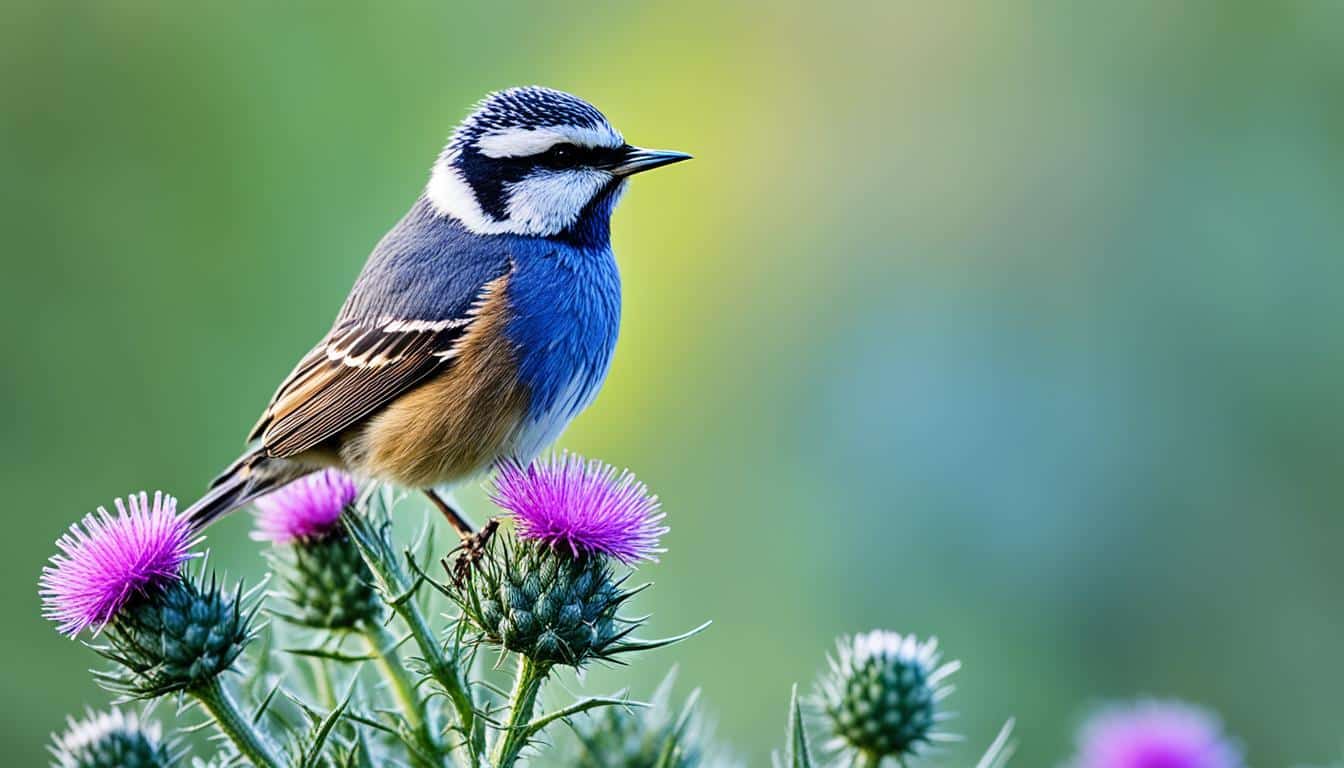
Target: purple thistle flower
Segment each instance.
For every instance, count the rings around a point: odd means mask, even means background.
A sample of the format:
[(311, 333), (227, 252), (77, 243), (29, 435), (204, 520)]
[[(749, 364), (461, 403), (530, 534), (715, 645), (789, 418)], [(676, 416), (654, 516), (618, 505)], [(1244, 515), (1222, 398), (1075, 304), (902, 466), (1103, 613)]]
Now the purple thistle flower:
[(323, 536), (336, 528), (343, 509), (353, 501), (357, 493), (356, 485), (351, 477), (337, 470), (328, 469), (301, 478), (255, 501), (257, 510), (256, 529), (251, 535), (252, 539), (284, 544), (299, 539)]
[(1177, 701), (1141, 701), (1131, 706), (1106, 709), (1093, 716), (1081, 729), (1078, 739), (1078, 754), (1070, 764), (1070, 768), (1244, 768), (1240, 750), (1227, 738), (1217, 717), (1203, 709)]
[(606, 554), (628, 565), (642, 559), (657, 561), (655, 555), (666, 550), (658, 547), (659, 538), (670, 529), (659, 524), (666, 515), (659, 512), (659, 502), (634, 475), (598, 461), (586, 461), (580, 456), (567, 453), (538, 460), (525, 468), (515, 461), (501, 462), (491, 500), (514, 515), (518, 538), (540, 541), (554, 548), (565, 544), (576, 557), (581, 552)]
[(195, 556), (189, 550), (201, 540), (192, 538), (190, 522), (177, 514), (176, 499), (156, 491), (151, 507), (146, 493), (128, 496), (129, 508), (120, 498), (114, 502), (118, 513), (114, 516), (103, 507), (72, 526), (56, 543), (61, 552), (50, 558), (50, 565), (44, 566), (39, 582), (44, 617), (58, 623), (58, 631), (73, 638), (86, 628), (96, 625), (100, 631), (134, 594), (156, 583), (171, 582), (179, 578), (181, 564)]

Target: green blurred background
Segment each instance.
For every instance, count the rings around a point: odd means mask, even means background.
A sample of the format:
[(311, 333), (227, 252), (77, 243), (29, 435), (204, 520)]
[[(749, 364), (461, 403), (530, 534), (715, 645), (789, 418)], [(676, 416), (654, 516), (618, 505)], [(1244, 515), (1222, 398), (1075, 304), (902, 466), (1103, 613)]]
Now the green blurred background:
[[(1068, 753), (1075, 723), (1100, 699), (1177, 694), (1219, 709), (1259, 767), (1323, 761), (1338, 754), (1344, 721), (1344, 607), (1341, 603), (1344, 468), (1344, 2), (734, 4), (717, 2), (428, 5), (39, 1), (0, 10), (0, 229), (4, 233), (1, 479), (8, 495), (1, 551), (0, 739), (14, 765), (39, 765), (46, 736), (68, 711), (106, 699), (85, 674), (94, 657), (40, 619), (35, 579), (62, 528), (100, 503), (141, 487), (191, 496), (233, 455), (279, 379), (327, 326), (370, 247), (414, 199), (449, 129), (486, 90), (538, 81), (592, 99), (633, 141), (694, 152), (695, 162), (638, 179), (616, 215), (614, 238), (626, 285), (623, 333), (607, 388), (561, 444), (633, 468), (663, 496), (673, 530), (645, 606), (660, 634), (714, 618), (706, 636), (587, 683), (647, 692), (675, 659), (684, 685), (700, 683), (725, 735), (754, 766), (781, 740), (789, 684), (812, 680), (834, 635), (879, 626), (936, 635), (965, 664), (955, 698), (965, 764), (1009, 714), (1019, 716), (1022, 766), (1052, 766)], [(254, 579), (263, 570), (242, 515), (211, 529), (216, 564)]]

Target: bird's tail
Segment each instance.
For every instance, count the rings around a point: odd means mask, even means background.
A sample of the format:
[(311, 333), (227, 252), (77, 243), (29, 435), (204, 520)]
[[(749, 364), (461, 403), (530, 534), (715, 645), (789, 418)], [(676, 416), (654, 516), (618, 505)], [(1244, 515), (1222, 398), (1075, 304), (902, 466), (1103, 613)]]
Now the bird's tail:
[(206, 494), (190, 506), (184, 513), (195, 531), (200, 531), (220, 518), (258, 498), (287, 484), (312, 471), (306, 467), (299, 467), (288, 461), (270, 459), (259, 453), (250, 453), (242, 456), (212, 482)]

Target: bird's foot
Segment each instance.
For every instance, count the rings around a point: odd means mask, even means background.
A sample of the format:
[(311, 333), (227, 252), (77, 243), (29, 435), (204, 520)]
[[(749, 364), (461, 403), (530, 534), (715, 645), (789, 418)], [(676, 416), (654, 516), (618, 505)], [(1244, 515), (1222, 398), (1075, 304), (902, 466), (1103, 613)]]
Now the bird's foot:
[(457, 553), (456, 557), (450, 561), (448, 557), (444, 557), (443, 564), (451, 578), (454, 586), (459, 590), (465, 587), (470, 581), (473, 573), (487, 553), (490, 540), (499, 526), (499, 518), (490, 518), (478, 532), (463, 536), (460, 545), (449, 554)]

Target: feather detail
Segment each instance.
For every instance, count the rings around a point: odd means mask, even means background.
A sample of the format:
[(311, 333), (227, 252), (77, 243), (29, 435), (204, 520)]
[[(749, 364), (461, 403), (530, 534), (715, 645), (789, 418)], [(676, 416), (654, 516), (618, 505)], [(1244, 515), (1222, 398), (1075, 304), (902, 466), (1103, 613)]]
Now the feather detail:
[(484, 298), (502, 293), (508, 280), (508, 273), (486, 284), (464, 316), (442, 320), (427, 320), (380, 317), (376, 323), (354, 320), (338, 324), (319, 345), (307, 354), (279, 389), (249, 439), (260, 439), (267, 457), (284, 458), (300, 454), (336, 436), (372, 412), (385, 405), (435, 371), (450, 364), (477, 317)]
[(505, 452), (528, 407), (530, 392), (517, 378), (516, 347), (503, 332), (509, 318), (509, 302), (502, 279), (485, 292), (470, 312), (472, 320), (464, 336), (452, 347), (453, 366), (432, 374), (342, 435), (340, 453), (342, 463), (361, 475), (380, 477), (410, 488), (429, 487), (459, 480), (482, 471)]

